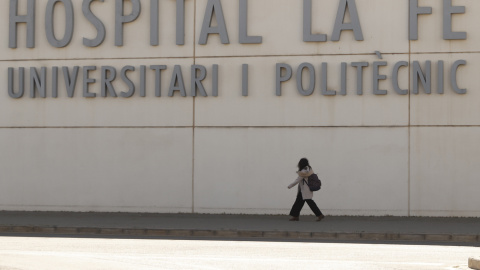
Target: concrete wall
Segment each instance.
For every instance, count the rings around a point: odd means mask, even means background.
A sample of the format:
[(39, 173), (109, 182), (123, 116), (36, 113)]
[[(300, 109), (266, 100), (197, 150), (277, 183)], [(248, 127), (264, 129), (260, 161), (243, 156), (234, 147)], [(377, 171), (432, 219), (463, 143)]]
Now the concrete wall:
[[(300, 157), (308, 157), (314, 169), (323, 181), (323, 188), (314, 198), (326, 215), (357, 215), (480, 216), (479, 180), (480, 136), (480, 95), (477, 72), (480, 68), (480, 32), (477, 28), (480, 2), (475, 0), (455, 0), (452, 4), (466, 7), (466, 14), (453, 16), (453, 30), (467, 32), (467, 40), (445, 41), (442, 37), (442, 0), (419, 0), (419, 6), (431, 6), (434, 14), (419, 16), (419, 40), (408, 41), (409, 5), (408, 0), (356, 0), (365, 41), (356, 41), (351, 31), (344, 31), (339, 42), (332, 42), (331, 37), (339, 1), (313, 0), (312, 32), (328, 34), (328, 42), (308, 43), (302, 41), (303, 0), (249, 0), (248, 35), (263, 36), (263, 44), (238, 44), (238, 0), (221, 0), (231, 44), (221, 44), (218, 35), (210, 35), (207, 45), (198, 45), (207, 0), (185, 0), (185, 45), (175, 46), (175, 1), (160, 0), (160, 46), (149, 46), (149, 1), (141, 0), (142, 12), (137, 20), (124, 26), (124, 47), (114, 47), (114, 0), (94, 1), (91, 9), (105, 24), (107, 34), (103, 44), (95, 48), (82, 46), (82, 39), (95, 37), (95, 28), (82, 16), (81, 1), (75, 1), (75, 29), (72, 41), (66, 48), (54, 48), (46, 41), (44, 25), (46, 0), (37, 0), (36, 48), (26, 48), (26, 25), (19, 25), (18, 49), (9, 49), (7, 40), (0, 44), (0, 210), (112, 211), (287, 214), (297, 194), (286, 186), (295, 179), (296, 165)], [(53, 98), (47, 87), (47, 98), (30, 98), (28, 93), (16, 100), (8, 96), (8, 68), (26, 67), (26, 85), (29, 90), (29, 67), (47, 67), (47, 85), (52, 85), (51, 69), (64, 66), (98, 66), (90, 75), (98, 81), (90, 87), (96, 98), (82, 98), (81, 68), (74, 98), (67, 97), (64, 83), (60, 80), (58, 98)], [(140, 82), (139, 66), (166, 65), (162, 78), (162, 97), (154, 96), (155, 79), (154, 71), (147, 69), (147, 97), (99, 97), (100, 66), (111, 66), (119, 70), (126, 65), (137, 67), (130, 77), (137, 86)], [(412, 62), (419, 61), (424, 69), (426, 60), (432, 61), (432, 93), (413, 94)], [(296, 83), (297, 66), (306, 61), (316, 68), (316, 87), (311, 97), (298, 94)], [(328, 89), (340, 92), (341, 62), (347, 62), (347, 95), (323, 96), (320, 90), (321, 62), (328, 62)], [(209, 97), (190, 97), (190, 68), (193, 64), (206, 66), (208, 75), (204, 82)], [(174, 65), (182, 66), (188, 97), (167, 95)], [(293, 78), (282, 84), (282, 96), (276, 96), (275, 67), (277, 63), (290, 64), (293, 69)], [(389, 64), (379, 70), (389, 78), (380, 81), (379, 87), (388, 91), (387, 95), (373, 95), (373, 61), (385, 61)], [(462, 58), (468, 63), (458, 69), (457, 80), (460, 88), (467, 88), (467, 95), (456, 94), (449, 83), (450, 66)], [(394, 64), (405, 60), (411, 64), (399, 70), (399, 88), (410, 90), (408, 95), (399, 95), (393, 89), (391, 77)], [(371, 64), (364, 70), (363, 95), (356, 95), (356, 70), (349, 63), (364, 61)], [(0, 37), (8, 38), (9, 2), (4, 0), (0, 5)], [(437, 94), (437, 60), (445, 61), (445, 94)], [(249, 96), (242, 96), (242, 64), (249, 64)], [(219, 66), (218, 97), (211, 96), (213, 64)], [(127, 91), (125, 84), (118, 77), (113, 83), (118, 92)], [(65, 16), (59, 7), (54, 20), (62, 22)], [(20, 0), (20, 13), (25, 13), (26, 1)], [(60, 38), (64, 28), (59, 24), (55, 30)], [(303, 81), (306, 88), (309, 79), (304, 73)], [(383, 60), (379, 59), (375, 52), (380, 50)], [(126, 1), (126, 14), (131, 5)], [(311, 213), (307, 206), (303, 213)]]

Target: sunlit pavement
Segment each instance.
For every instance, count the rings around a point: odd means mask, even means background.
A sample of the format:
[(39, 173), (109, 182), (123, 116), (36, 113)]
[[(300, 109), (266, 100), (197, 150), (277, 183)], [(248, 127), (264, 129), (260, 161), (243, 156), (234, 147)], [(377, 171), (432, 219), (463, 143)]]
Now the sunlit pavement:
[(393, 269), (467, 269), (468, 258), (480, 253), (480, 247), (458, 246), (401, 244), (324, 243), (304, 242), (256, 241), (183, 240), (149, 239), (120, 239), (45, 237), (0, 237), (0, 270), (84, 269), (251, 269)]

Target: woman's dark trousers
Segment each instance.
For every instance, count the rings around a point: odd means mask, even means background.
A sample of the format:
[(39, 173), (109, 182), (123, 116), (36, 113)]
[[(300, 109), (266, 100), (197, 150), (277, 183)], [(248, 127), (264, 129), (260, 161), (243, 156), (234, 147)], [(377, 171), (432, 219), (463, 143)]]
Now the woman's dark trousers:
[(297, 195), (295, 203), (294, 203), (290, 212), (290, 216), (297, 217), (299, 217), (301, 211), (303, 207), (305, 202), (306, 202), (317, 217), (323, 215), (321, 211), (316, 204), (312, 199), (303, 200), (303, 198), (301, 192), (298, 192)]

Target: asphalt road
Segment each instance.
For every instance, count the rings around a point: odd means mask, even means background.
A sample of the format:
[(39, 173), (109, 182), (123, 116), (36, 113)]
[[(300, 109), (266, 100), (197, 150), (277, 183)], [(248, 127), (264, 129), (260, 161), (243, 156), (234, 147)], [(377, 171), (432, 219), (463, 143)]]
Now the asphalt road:
[(383, 269), (467, 269), (468, 257), (480, 255), (480, 247), (430, 245), (396, 244), (327, 243), (301, 242), (190, 240), (146, 239), (119, 239), (48, 237), (0, 237), (0, 270), (83, 269), (229, 269), (367, 269), (372, 270)]

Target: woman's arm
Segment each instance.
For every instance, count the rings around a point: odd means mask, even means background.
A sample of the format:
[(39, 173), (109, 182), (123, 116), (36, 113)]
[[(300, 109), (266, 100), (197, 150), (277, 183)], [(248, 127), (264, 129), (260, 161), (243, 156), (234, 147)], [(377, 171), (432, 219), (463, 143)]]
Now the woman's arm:
[(303, 178), (299, 176), (295, 181), (288, 186), (289, 190), (290, 189), (299, 183), (300, 183), (300, 182)]

